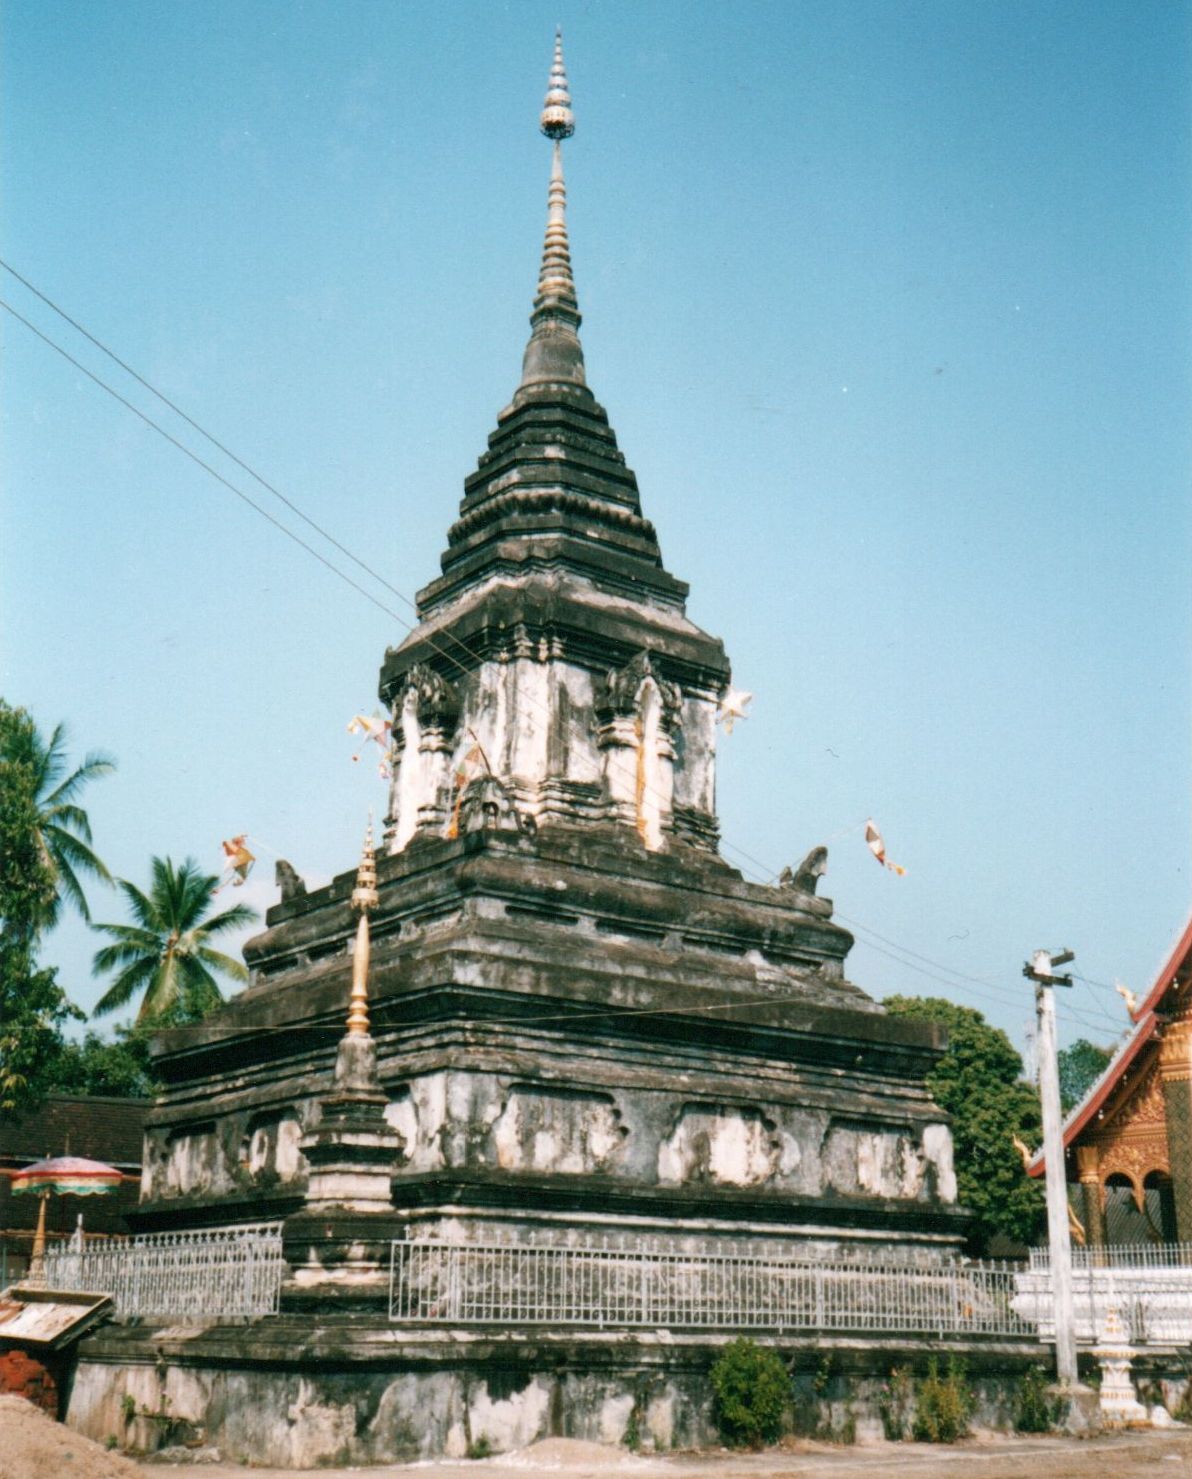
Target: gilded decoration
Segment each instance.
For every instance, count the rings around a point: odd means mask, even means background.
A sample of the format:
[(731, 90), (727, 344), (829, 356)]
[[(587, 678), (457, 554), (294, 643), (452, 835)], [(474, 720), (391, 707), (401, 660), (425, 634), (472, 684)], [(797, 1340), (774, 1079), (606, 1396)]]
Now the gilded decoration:
[(1098, 1124), (1090, 1136), (1090, 1143), (1096, 1148), (1098, 1159), (1098, 1177), (1102, 1184), (1115, 1175), (1124, 1175), (1130, 1180), (1136, 1204), (1142, 1207), (1144, 1179), (1153, 1171), (1169, 1173), (1163, 1090), (1159, 1054), (1151, 1052), (1149, 1064)]
[(1159, 1053), (1159, 1072), (1165, 1082), (1186, 1082), (1192, 1079), (1192, 1020), (1183, 1017), (1168, 1024), (1164, 1030)]

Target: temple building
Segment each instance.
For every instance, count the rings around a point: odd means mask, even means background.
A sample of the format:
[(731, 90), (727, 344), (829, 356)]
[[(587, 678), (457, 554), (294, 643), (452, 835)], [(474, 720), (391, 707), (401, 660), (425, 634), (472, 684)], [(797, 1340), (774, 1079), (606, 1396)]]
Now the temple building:
[[(407, 1236), (544, 1236), (620, 1225), (628, 1215), (657, 1235), (740, 1235), (953, 1248), (963, 1239), (946, 1122), (923, 1086), (937, 1047), (933, 1027), (889, 1017), (845, 972), (852, 939), (817, 892), (819, 852), (776, 887), (749, 884), (718, 855), (715, 779), (719, 711), (732, 690), (725, 649), (686, 615), (686, 586), (669, 571), (605, 412), (588, 388), (566, 221), (562, 145), (574, 125), (559, 42), (541, 124), (553, 147), (545, 243), (520, 381), (466, 487), (437, 578), (418, 595), (419, 624), (381, 663), (380, 694), (393, 720), (392, 789), (372, 920), (371, 1024), (387, 1121), (398, 1140), (391, 1171), (394, 1229)], [(201, 1027), (166, 1035), (157, 1065), (167, 1089), (148, 1119), (141, 1221), (147, 1230), (288, 1214), (302, 1204), (308, 1169), (301, 1145), (314, 1128), (343, 1019), (354, 929), (351, 873), (316, 891), (297, 893), (269, 911), (267, 931), (248, 943), (249, 989)]]
[[(1134, 1030), (1064, 1124), (1065, 1169), (1089, 1245), (1192, 1243), (1192, 919), (1141, 1001), (1126, 995)], [(1030, 1165), (1031, 1175), (1043, 1175), (1045, 1162), (1041, 1152)]]
[[(232, 1452), (252, 1409), (258, 1462), (332, 1463), (467, 1449), (480, 1422), (508, 1409), (511, 1432), (619, 1436), (640, 1402), (662, 1440), (707, 1433), (706, 1372), (711, 1336), (609, 1333), (640, 1293), (641, 1249), (672, 1279), (666, 1294), (707, 1330), (757, 1259), (806, 1257), (855, 1261), (884, 1255), (936, 1267), (964, 1246), (969, 1215), (957, 1205), (950, 1127), (924, 1085), (942, 1046), (938, 1027), (888, 1015), (847, 973), (852, 940), (820, 893), (822, 847), (771, 885), (749, 883), (719, 855), (715, 776), (719, 735), (743, 706), (722, 644), (687, 616), (687, 586), (669, 571), (608, 417), (588, 386), (567, 225), (562, 147), (575, 123), (559, 40), (540, 126), (552, 146), (546, 235), (520, 379), (470, 477), (436, 578), (418, 594), (418, 625), (382, 659), (378, 688), (391, 724), (391, 792), (377, 854), (315, 891), (287, 873), (282, 898), (245, 950), (250, 986), (204, 1024), (163, 1034), (155, 1067), (166, 1088), (147, 1117), (139, 1233), (166, 1236), (281, 1222), (286, 1273), (278, 1311), (244, 1329), (115, 1328), (91, 1342), (76, 1383), (72, 1421), (97, 1434), (138, 1371), (171, 1360), (170, 1410), (216, 1413)], [(580, 1270), (563, 1292), (554, 1256), (589, 1251), (603, 1260), (601, 1292)], [(443, 1333), (443, 1309), (463, 1291), (483, 1332)], [(728, 1269), (713, 1293), (680, 1258)], [(462, 1273), (450, 1260), (461, 1248), (477, 1255)]]

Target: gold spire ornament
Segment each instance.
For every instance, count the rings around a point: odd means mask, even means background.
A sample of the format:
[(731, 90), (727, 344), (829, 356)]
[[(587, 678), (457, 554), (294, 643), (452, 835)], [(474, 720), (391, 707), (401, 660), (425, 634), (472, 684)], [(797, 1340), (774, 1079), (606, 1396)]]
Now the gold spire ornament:
[(522, 387), (549, 382), (585, 386), (583, 355), (577, 332), (581, 322), (571, 264), (566, 215), (566, 197), (561, 144), (576, 131), (559, 30), (556, 35), (553, 62), (540, 123), (541, 132), (554, 144), (548, 199), (548, 215), (538, 287), (531, 319), (533, 331), (523, 364)]
[(538, 299), (560, 298), (576, 302), (576, 290), (571, 268), (568, 231), (566, 221), (566, 192), (560, 144), (556, 142), (554, 146), (552, 168), (548, 193), (548, 216), (538, 288)]
[(540, 120), (541, 132), (556, 142), (573, 135), (575, 127), (563, 56), (561, 27), (556, 30), (554, 57), (544, 106)]
[(368, 1036), (369, 1027), (367, 988), (370, 959), (370, 937), (369, 914), (377, 905), (379, 898), (376, 886), (376, 870), (372, 823), (370, 817), (357, 875), (356, 886), (351, 896), (350, 907), (359, 914), (353, 959), (352, 983), (347, 1022), (348, 1034)]
[(574, 135), (575, 123), (564, 63), (561, 30), (556, 31), (554, 58), (540, 123), (541, 132), (554, 143), (548, 199), (548, 217), (538, 291), (539, 300), (558, 296), (575, 302), (575, 285), (572, 277), (566, 217), (566, 192), (562, 162), (561, 141)]

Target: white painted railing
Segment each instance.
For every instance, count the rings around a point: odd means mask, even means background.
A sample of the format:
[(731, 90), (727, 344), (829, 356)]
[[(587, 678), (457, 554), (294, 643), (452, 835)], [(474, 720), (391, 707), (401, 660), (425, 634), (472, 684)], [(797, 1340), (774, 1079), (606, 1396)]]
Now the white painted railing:
[[(1031, 1266), (955, 1261), (782, 1258), (749, 1247), (715, 1254), (681, 1253), (627, 1239), (619, 1247), (398, 1241), (391, 1246), (389, 1319), (402, 1324), (524, 1326), (774, 1332), (807, 1332), (1054, 1339), (1049, 1265), (1042, 1249), (1032, 1255)], [(178, 1319), (249, 1317), (276, 1313), (285, 1268), (279, 1222), (204, 1231), (150, 1235), (90, 1248), (64, 1243), (46, 1253), (46, 1286), (110, 1294), (119, 1316), (163, 1315)], [(1192, 1345), (1192, 1261), (1155, 1249), (1152, 1262), (1094, 1262), (1104, 1250), (1079, 1250), (1073, 1280), (1077, 1340), (1087, 1345), (1099, 1339), (1108, 1311), (1115, 1308), (1134, 1344)]]
[(793, 1260), (754, 1255), (673, 1253), (622, 1248), (398, 1241), (391, 1248), (390, 1319), (395, 1322), (433, 1324), (792, 1332), (805, 1331), (1034, 1337), (1036, 1326), (1015, 1312), (1016, 1270), (1003, 1264)]
[[(1083, 1258), (1073, 1269), (1073, 1309), (1076, 1341), (1089, 1346), (1101, 1338), (1108, 1312), (1115, 1309), (1131, 1344), (1192, 1345), (1192, 1265), (1163, 1264), (1129, 1266), (1117, 1264), (1096, 1265)], [(1015, 1309), (1038, 1326), (1040, 1340), (1053, 1341), (1054, 1332), (1050, 1266), (1043, 1260), (1032, 1259), (1033, 1266), (1019, 1275)], [(1107, 1251), (1081, 1249), (1079, 1253)]]
[[(1140, 1243), (1075, 1247), (1071, 1249), (1073, 1269), (1083, 1269), (1089, 1267), (1142, 1269), (1192, 1267), (1192, 1243)], [(1050, 1251), (1047, 1245), (1030, 1249), (1030, 1265), (1033, 1269), (1048, 1268), (1050, 1264)]]
[(265, 1223), (201, 1231), (147, 1235), (126, 1241), (111, 1241), (96, 1249), (65, 1244), (46, 1252), (45, 1281), (49, 1289), (86, 1291), (111, 1295), (117, 1316), (169, 1315), (173, 1317), (211, 1319), (276, 1313), (284, 1268), (280, 1223)]

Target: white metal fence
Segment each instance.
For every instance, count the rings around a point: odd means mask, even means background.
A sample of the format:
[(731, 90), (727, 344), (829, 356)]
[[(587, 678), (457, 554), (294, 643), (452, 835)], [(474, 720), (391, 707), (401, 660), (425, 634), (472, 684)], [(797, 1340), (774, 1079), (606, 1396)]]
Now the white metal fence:
[[(1189, 1345), (1192, 1341), (1192, 1265), (1163, 1262), (1095, 1264), (1084, 1257), (1072, 1268), (1074, 1336), (1079, 1344), (1094, 1345), (1102, 1336), (1108, 1311), (1115, 1310), (1131, 1344)], [(1040, 1340), (1054, 1341), (1054, 1322), (1050, 1262), (1032, 1257), (1032, 1267), (1018, 1275), (1017, 1311), (1037, 1326)], [(1080, 1249), (1072, 1252), (1097, 1255), (1112, 1250)]]
[(111, 1295), (117, 1316), (163, 1315), (208, 1319), (276, 1313), (284, 1267), (280, 1223), (262, 1223), (202, 1231), (147, 1235), (94, 1248), (61, 1245), (46, 1253), (44, 1278), (48, 1289), (80, 1290)]
[(996, 1264), (793, 1260), (751, 1255), (693, 1254), (586, 1247), (399, 1241), (391, 1249), (390, 1319), (395, 1322), (465, 1325), (523, 1325), (787, 1332), (809, 1331), (1034, 1337), (1037, 1327), (1015, 1310), (1015, 1270)]
[[(1192, 1267), (1192, 1243), (1173, 1242), (1169, 1243), (1138, 1243), (1075, 1247), (1071, 1249), (1072, 1265), (1074, 1269), (1095, 1268), (1128, 1268), (1132, 1269)], [(1048, 1269), (1050, 1265), (1050, 1249), (1046, 1246), (1030, 1249), (1030, 1265), (1032, 1269)]]
[[(627, 1241), (619, 1247), (429, 1241), (395, 1241), (391, 1248), (389, 1317), (395, 1323), (770, 1332), (1055, 1338), (1048, 1250), (1033, 1250), (1029, 1266), (961, 1261), (782, 1258), (751, 1246), (718, 1253), (684, 1253)], [(110, 1294), (119, 1317), (156, 1315), (202, 1320), (276, 1314), (284, 1269), (280, 1223), (261, 1223), (206, 1231), (150, 1235), (86, 1248), (74, 1241), (49, 1249), (44, 1263), (47, 1287)], [(1192, 1244), (1073, 1250), (1076, 1339), (1087, 1346), (1098, 1341), (1110, 1308), (1117, 1312), (1132, 1344), (1192, 1345)]]

